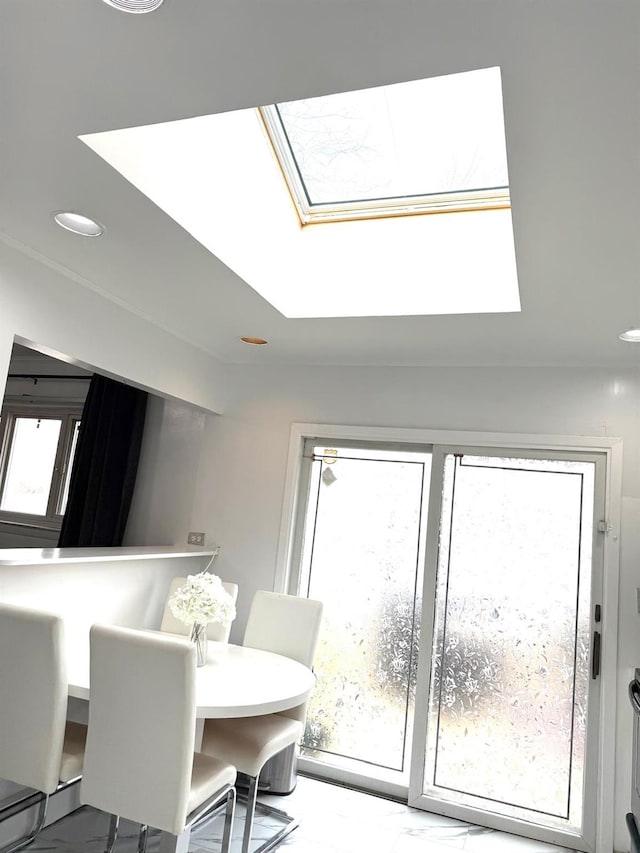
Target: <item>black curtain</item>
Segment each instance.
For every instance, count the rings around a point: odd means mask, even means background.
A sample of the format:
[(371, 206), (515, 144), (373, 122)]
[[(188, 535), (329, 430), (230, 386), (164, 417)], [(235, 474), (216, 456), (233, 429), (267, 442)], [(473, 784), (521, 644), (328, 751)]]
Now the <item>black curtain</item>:
[(118, 546), (122, 543), (134, 488), (143, 432), (147, 399), (147, 393), (96, 374), (92, 378), (83, 410), (79, 435), (70, 481), (69, 494), (57, 547)]

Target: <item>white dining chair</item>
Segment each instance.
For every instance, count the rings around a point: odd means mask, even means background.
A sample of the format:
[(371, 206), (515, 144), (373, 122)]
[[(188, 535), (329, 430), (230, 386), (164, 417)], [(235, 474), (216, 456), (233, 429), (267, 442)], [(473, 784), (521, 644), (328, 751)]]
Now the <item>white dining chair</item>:
[[(307, 707), (306, 703), (278, 713), (244, 718), (205, 720), (201, 751), (234, 764), (238, 771), (250, 777), (242, 853), (248, 853), (250, 844), (258, 787), (258, 777), (266, 762), (285, 749), (298, 743), (304, 732)], [(243, 645), (276, 653), (294, 659), (308, 667), (312, 667), (318, 639), (323, 607), (320, 601), (265, 591), (257, 591), (253, 598), (244, 636)]]
[(184, 639), (161, 633), (94, 624), (90, 633), (90, 692), (89, 721), (84, 770), (80, 793), (81, 802), (112, 814), (106, 851), (112, 851), (117, 836), (118, 818), (124, 817), (141, 825), (138, 850), (144, 852), (148, 826), (178, 836), (212, 809), (227, 801), (222, 851), (229, 851), (234, 813), (236, 768), (224, 760), (194, 752), (196, 671), (195, 646)]
[(68, 691), (63, 619), (57, 615), (8, 604), (0, 604), (0, 778), (34, 789), (42, 794), (32, 829), (25, 835), (5, 848), (2, 853), (14, 853), (30, 844), (37, 836), (45, 822), (50, 795), (78, 780), (82, 772), (86, 727), (66, 720)]
[[(168, 601), (175, 591), (187, 581), (187, 577), (174, 577), (170, 586), (161, 623), (161, 631), (183, 635), (189, 635), (192, 627), (180, 621), (171, 612)], [(228, 643), (232, 623), (224, 624), (214, 622), (207, 625), (207, 636), (208, 640)], [(231, 595), (234, 603), (238, 600), (238, 585), (223, 581), (222, 585), (225, 591)]]

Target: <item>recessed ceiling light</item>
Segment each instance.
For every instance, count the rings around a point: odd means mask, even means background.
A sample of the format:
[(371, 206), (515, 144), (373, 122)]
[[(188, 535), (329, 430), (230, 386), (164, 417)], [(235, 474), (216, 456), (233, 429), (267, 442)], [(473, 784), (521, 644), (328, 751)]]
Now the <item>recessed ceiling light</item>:
[(241, 337), (240, 340), (246, 343), (256, 345), (264, 345), (268, 343), (265, 339), (253, 337)]
[(119, 10), (131, 13), (147, 13), (156, 10), (165, 0), (103, 0), (106, 4)]
[(619, 338), (624, 341), (633, 342), (640, 342), (640, 327), (635, 327), (627, 330), (619, 335)]
[(103, 226), (97, 222), (83, 215), (72, 212), (65, 211), (61, 211), (54, 214), (54, 220), (60, 227), (79, 235), (89, 237), (97, 237), (103, 234), (104, 230)]

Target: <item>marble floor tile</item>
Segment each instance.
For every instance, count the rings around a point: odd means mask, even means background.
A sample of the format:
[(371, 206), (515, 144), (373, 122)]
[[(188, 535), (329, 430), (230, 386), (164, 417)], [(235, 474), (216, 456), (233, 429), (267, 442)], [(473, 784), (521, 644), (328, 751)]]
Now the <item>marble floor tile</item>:
[(425, 825), (426, 826), (413, 826), (402, 831), (401, 835), (404, 837), (419, 840), (424, 844), (429, 843), (442, 845), (446, 847), (450, 853), (454, 853), (454, 851), (463, 849), (467, 838), (468, 828), (466, 825), (457, 827), (437, 827)]
[(402, 833), (389, 853), (452, 853), (453, 848), (449, 845), (427, 838), (409, 834)]
[[(394, 801), (299, 776), (296, 791), (285, 797), (261, 794), (258, 800), (271, 809), (255, 816), (254, 849), (286, 823), (284, 812), (294, 816), (300, 825), (283, 840), (278, 849), (288, 853), (457, 853), (570, 853), (566, 849), (467, 824), (461, 821), (415, 809)], [(31, 847), (28, 853), (102, 853), (105, 847), (109, 817), (86, 806), (77, 811), (46, 828)], [(221, 812), (197, 827), (191, 834), (190, 853), (219, 853), (224, 820)], [(127, 821), (122, 821), (115, 853), (136, 853), (138, 827)], [(244, 805), (240, 800), (237, 806), (232, 853), (240, 853), (244, 821)], [(159, 853), (160, 837), (158, 831), (150, 831), (146, 853)]]
[(481, 827), (470, 827), (467, 839), (464, 847), (465, 853), (504, 853), (573, 853), (570, 850), (519, 836)]
[(396, 828), (383, 828), (366, 820), (354, 818), (349, 819), (341, 816), (330, 816), (319, 814), (313, 819), (303, 819), (294, 833), (299, 837), (316, 842), (322, 841), (330, 849), (335, 847), (349, 851), (361, 850), (370, 853), (389, 853), (398, 837), (400, 831)]
[(327, 842), (311, 840), (303, 836), (298, 835), (296, 830), (284, 839), (277, 849), (281, 853), (352, 853), (354, 852), (343, 846), (328, 846)]
[(458, 835), (467, 836), (468, 824), (452, 818), (404, 806), (400, 804), (394, 804), (395, 808), (380, 815), (376, 820), (379, 825), (386, 826), (396, 826), (405, 831), (416, 829), (431, 832), (434, 837), (449, 838), (454, 838)]

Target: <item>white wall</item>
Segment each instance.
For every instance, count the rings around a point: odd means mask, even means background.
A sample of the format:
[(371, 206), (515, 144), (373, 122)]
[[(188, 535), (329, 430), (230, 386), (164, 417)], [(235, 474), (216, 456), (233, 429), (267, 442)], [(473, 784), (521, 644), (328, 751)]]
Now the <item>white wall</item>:
[[(190, 526), (196, 481), (206, 423), (206, 414), (181, 402), (149, 396), (146, 413), (144, 434), (134, 492), (123, 545), (186, 545), (188, 530), (201, 530)], [(209, 539), (206, 545), (215, 545), (214, 541)]]
[(629, 849), (624, 817), (629, 805), (629, 756), (631, 744), (631, 711), (626, 698), (626, 686), (633, 667), (640, 664), (640, 618), (635, 608), (635, 588), (640, 585), (638, 562), (640, 555), (640, 470), (638, 465), (640, 424), (640, 371), (635, 369), (437, 368), (271, 368), (229, 367), (228, 372), (229, 400), (224, 415), (207, 419), (196, 494), (191, 517), (191, 529), (203, 530), (223, 548), (215, 568), (224, 578), (240, 584), (239, 615), (233, 627), (232, 641), (239, 641), (253, 590), (273, 587), (290, 426), (294, 421), (359, 425), (392, 426), (571, 435), (604, 435), (624, 438), (622, 555), (620, 604), (615, 836), (615, 850)]
[(117, 378), (122, 378), (138, 386), (167, 397), (183, 400), (209, 411), (220, 411), (224, 404), (224, 389), (220, 364), (210, 356), (99, 295), (99, 283), (90, 283), (95, 289), (78, 284), (52, 267), (38, 261), (0, 241), (0, 378), (0, 398), (4, 393), (4, 379), (7, 373), (14, 337), (25, 343), (32, 343), (53, 356), (68, 356), (83, 366)]

